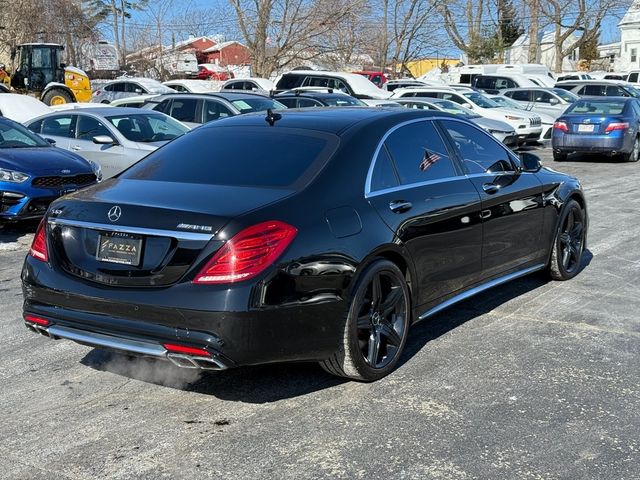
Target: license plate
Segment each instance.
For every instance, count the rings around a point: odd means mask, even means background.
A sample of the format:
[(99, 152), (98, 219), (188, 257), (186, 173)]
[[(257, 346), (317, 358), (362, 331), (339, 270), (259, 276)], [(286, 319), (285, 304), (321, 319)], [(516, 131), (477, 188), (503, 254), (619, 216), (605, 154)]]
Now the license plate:
[(142, 238), (127, 234), (115, 232), (114, 233), (104, 234), (100, 234), (96, 257), (98, 261), (136, 266), (140, 264), (142, 245)]
[(579, 125), (578, 126), (578, 132), (594, 132), (595, 126), (596, 125), (590, 124), (581, 124)]

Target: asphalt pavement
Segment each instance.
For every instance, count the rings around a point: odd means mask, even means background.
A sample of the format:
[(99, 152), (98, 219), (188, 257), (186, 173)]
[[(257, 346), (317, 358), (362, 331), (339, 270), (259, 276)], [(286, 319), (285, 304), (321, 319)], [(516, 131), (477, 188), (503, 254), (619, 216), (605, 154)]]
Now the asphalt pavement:
[(533, 275), (499, 287), (449, 309), (412, 329), (403, 362), (393, 374), (373, 384), (347, 382), (330, 376), (313, 364), (270, 365), (201, 375), (160, 362), (134, 360), (65, 341), (53, 341), (27, 331), (21, 319), (20, 269), (36, 224), (21, 225), (0, 231), (0, 479), (157, 479), (166, 478), (273, 479), (636, 479), (640, 478), (640, 226), (640, 164), (627, 164), (599, 158), (581, 158), (554, 165), (549, 149), (537, 150), (546, 164), (578, 176), (585, 186), (591, 222), (584, 269), (572, 282), (550, 282), (542, 275)]

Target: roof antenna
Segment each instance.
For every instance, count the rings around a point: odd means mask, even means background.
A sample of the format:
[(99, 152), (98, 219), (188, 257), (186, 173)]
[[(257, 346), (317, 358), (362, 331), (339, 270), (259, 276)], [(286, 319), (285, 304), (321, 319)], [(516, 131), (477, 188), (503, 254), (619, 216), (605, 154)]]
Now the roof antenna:
[(274, 113), (271, 108), (267, 110), (267, 115), (265, 119), (267, 123), (269, 123), (270, 126), (274, 126), (275, 122), (281, 119), (282, 115), (278, 113)]

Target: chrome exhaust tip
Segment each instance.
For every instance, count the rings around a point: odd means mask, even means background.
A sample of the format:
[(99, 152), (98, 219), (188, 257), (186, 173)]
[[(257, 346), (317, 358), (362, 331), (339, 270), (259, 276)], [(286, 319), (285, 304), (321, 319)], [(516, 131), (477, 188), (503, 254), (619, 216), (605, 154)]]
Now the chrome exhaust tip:
[(214, 357), (210, 357), (191, 355), (176, 353), (167, 353), (166, 358), (170, 360), (175, 365), (181, 368), (199, 369), (206, 370), (224, 370), (229, 367), (219, 359)]

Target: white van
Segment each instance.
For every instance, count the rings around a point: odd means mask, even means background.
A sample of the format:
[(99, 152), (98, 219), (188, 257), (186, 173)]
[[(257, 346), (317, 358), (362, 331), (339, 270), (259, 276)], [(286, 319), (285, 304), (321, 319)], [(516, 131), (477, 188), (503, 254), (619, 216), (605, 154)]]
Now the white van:
[(511, 73), (496, 73), (494, 74), (483, 74), (475, 77), (472, 84), (475, 89), (483, 91), (490, 94), (497, 94), (502, 90), (513, 88), (532, 87), (540, 86), (528, 78), (524, 75)]
[(475, 77), (479, 75), (494, 73), (496, 73), (499, 65), (466, 65), (459, 68), (460, 75), (459, 84), (471, 86)]

